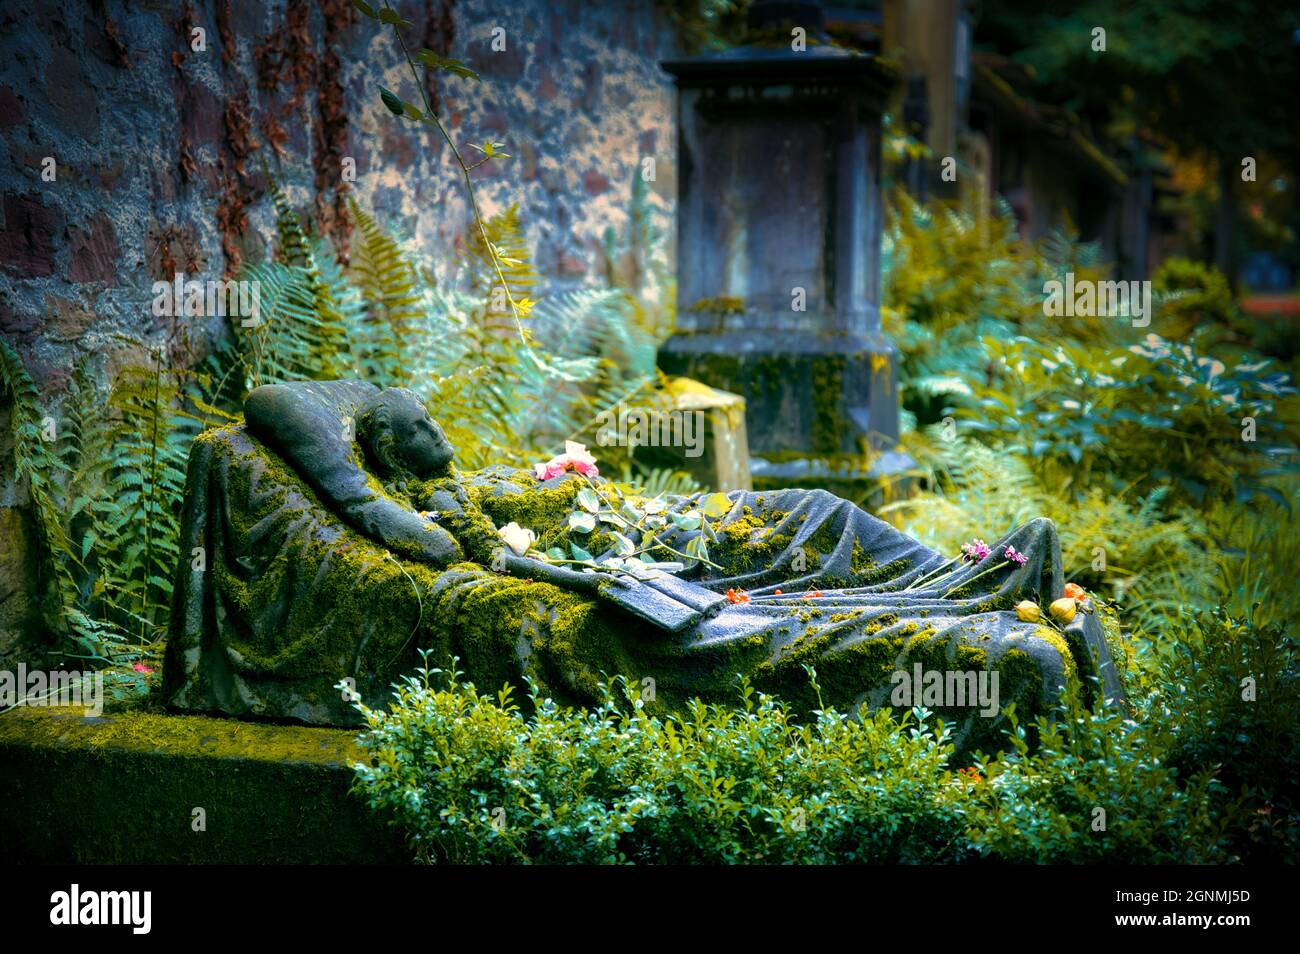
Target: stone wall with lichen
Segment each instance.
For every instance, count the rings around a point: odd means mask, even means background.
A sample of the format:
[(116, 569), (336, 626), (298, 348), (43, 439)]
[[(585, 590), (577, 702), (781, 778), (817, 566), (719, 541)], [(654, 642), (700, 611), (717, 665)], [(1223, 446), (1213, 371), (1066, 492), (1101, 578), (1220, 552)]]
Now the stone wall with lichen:
[[(427, 128), (393, 118), (379, 102), (379, 85), (416, 100), (416, 88), (391, 29), (363, 18), (347, 0), (188, 0), (76, 0), (58, 4), (7, 5), (0, 13), (0, 337), (18, 352), (50, 406), (56, 408), (73, 368), (88, 357), (95, 373), (107, 379), (121, 366), (138, 363), (169, 334), (151, 311), (151, 285), (180, 272), (197, 279), (219, 278), (268, 255), (272, 222), (267, 175), (279, 180), (300, 213), (345, 250), (349, 236), (345, 196), (350, 193), (410, 240), (422, 261), (439, 277), (448, 277), (469, 219), (465, 191), (449, 150)], [(672, 30), (653, 0), (405, 0), (393, 6), (413, 24), (407, 41), (465, 61), (482, 76), (481, 83), (439, 72), (424, 79), (427, 94), (459, 145), (500, 140), (511, 157), (473, 173), (485, 214), (519, 202), (539, 267), (553, 286), (603, 280), (602, 234), (626, 224), (632, 177), (646, 156), (656, 160), (649, 202), (667, 217), (675, 195), (672, 87), (656, 62), (676, 52)], [(31, 518), (14, 476), (7, 408), (0, 404), (0, 663), (38, 602), (30, 556)], [(201, 350), (222, 332), (219, 319), (194, 321), (184, 336)]]

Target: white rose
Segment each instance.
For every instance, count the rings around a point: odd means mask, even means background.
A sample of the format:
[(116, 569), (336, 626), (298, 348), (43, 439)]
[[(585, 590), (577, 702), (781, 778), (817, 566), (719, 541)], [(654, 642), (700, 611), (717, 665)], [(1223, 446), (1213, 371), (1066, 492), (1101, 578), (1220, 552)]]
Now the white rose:
[(536, 534), (531, 529), (523, 528), (513, 521), (498, 529), (498, 535), (512, 552), (519, 556), (525, 555), (536, 539)]

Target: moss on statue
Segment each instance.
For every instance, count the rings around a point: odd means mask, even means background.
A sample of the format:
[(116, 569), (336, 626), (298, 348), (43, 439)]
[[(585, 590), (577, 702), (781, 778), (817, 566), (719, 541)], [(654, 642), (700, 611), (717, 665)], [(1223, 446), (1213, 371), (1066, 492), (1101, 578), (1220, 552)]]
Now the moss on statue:
[(539, 486), (532, 472), (520, 470), (509, 474), (509, 482), (528, 489), (527, 493), (513, 492), (492, 483), (472, 484), (467, 487), (471, 500), (499, 527), (513, 521), (524, 527), (536, 530), (563, 525), (567, 516), (575, 507), (577, 494), (587, 483), (577, 475), (568, 475), (556, 481), (554, 486)]
[[(715, 526), (716, 541), (710, 546), (710, 558), (724, 567), (724, 571), (714, 571), (714, 576), (759, 573), (763, 579), (778, 579), (788, 572), (788, 565), (777, 565), (776, 558), (790, 547), (795, 537), (795, 532), (776, 532), (774, 526), (785, 520), (785, 513), (772, 513), (765, 516), (752, 513)], [(820, 561), (820, 556), (806, 545), (803, 549), (807, 566), (814, 569)]]

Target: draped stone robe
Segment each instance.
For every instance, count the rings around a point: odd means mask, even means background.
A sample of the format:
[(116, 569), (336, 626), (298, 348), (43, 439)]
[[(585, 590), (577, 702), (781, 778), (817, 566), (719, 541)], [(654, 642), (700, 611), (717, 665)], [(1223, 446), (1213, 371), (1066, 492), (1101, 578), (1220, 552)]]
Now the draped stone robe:
[[(1065, 680), (1079, 676), (1113, 700), (1122, 692), (1098, 617), (1082, 611), (1064, 631), (1018, 620), (1010, 607), (1023, 598), (1046, 605), (1063, 591), (1059, 543), (1050, 520), (1034, 520), (998, 540), (990, 557), (931, 584), (921, 582), (948, 559), (843, 499), (821, 490), (735, 491), (709, 552), (721, 571), (699, 565), (658, 586), (604, 579), (599, 586), (532, 561), (512, 561), (508, 573), (494, 572), (495, 528), (513, 520), (557, 541), (584, 480), (573, 473), (539, 483), (530, 472), (497, 466), (403, 488), (380, 488), (347, 438), (345, 422), (369, 393), (352, 384), (313, 405), (343, 435), (329, 468), (347, 457), (357, 469), (347, 486), (371, 486), (389, 509), (432, 510), (464, 549), (464, 559), (442, 570), (374, 539), (366, 523), (332, 506), (317, 473), (321, 462), (240, 424), (205, 433), (196, 441), (189, 462), (181, 553), (164, 674), (166, 699), (177, 709), (345, 726), (359, 721), (340, 679), (370, 705), (384, 705), (393, 682), (416, 668), (422, 648), (433, 666), (455, 667), (487, 693), (509, 684), (578, 705), (597, 701), (611, 676), (627, 675), (661, 712), (679, 711), (692, 696), (723, 704), (738, 701), (740, 675), (799, 709), (895, 706), (902, 677), (940, 671), (951, 688), (954, 674), (998, 674), (999, 709), (1014, 701), (1021, 721), (1054, 706)], [(931, 706), (955, 724), (955, 738), (962, 747), (995, 747), (1005, 720), (948, 693)], [(1025, 564), (988, 572), (1008, 544), (1029, 557)], [(669, 498), (670, 510), (684, 512), (700, 505), (699, 495)], [(662, 538), (681, 551), (697, 531), (674, 530)], [(200, 546), (207, 557), (200, 569), (191, 556)], [(905, 704), (925, 703), (919, 685)], [(657, 620), (654, 605), (672, 607)]]

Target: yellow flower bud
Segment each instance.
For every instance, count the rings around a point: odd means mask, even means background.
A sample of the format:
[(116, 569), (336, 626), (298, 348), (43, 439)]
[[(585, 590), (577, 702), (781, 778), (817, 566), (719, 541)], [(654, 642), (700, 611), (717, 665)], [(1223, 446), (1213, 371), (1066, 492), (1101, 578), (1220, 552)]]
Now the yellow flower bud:
[(1068, 624), (1074, 619), (1077, 609), (1077, 601), (1071, 597), (1063, 597), (1051, 603), (1049, 609), (1054, 619), (1063, 624)]
[(1041, 612), (1039, 607), (1034, 601), (1024, 600), (1017, 604), (1014, 608), (1019, 620), (1026, 622), (1038, 622), (1041, 618)]

